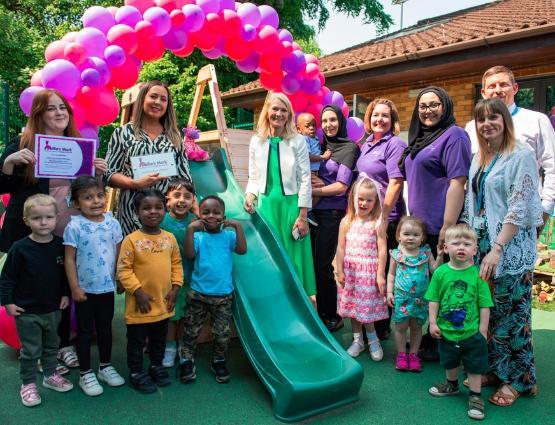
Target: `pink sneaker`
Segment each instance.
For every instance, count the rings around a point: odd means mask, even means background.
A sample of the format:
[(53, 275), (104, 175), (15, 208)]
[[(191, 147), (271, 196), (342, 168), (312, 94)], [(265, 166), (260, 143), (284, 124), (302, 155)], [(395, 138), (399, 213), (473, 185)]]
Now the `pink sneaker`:
[(421, 361), (417, 354), (411, 353), (410, 353), (408, 357), (408, 370), (412, 372), (421, 372), (422, 368)]
[(29, 384), (21, 386), (20, 394), (23, 405), (28, 407), (32, 407), (41, 404), (41, 398), (35, 383), (31, 383)]
[(396, 362), (395, 366), (397, 370), (402, 371), (408, 371), (409, 369), (409, 361), (407, 353), (403, 352), (399, 352), (396, 358)]
[(56, 373), (51, 376), (43, 378), (43, 386), (50, 389), (54, 390), (58, 392), (65, 392), (69, 391), (73, 388), (73, 384), (68, 380), (60, 375)]

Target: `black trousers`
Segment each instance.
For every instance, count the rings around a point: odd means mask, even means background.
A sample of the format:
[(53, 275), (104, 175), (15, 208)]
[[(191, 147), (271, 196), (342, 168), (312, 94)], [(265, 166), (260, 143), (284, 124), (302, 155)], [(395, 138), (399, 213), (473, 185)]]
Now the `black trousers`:
[(139, 373), (143, 371), (143, 350), (148, 336), (148, 347), (151, 365), (161, 367), (165, 349), (168, 324), (169, 319), (165, 319), (157, 322), (138, 324), (127, 324), (127, 363), (131, 373)]
[(60, 349), (71, 345), (70, 338), (70, 324), (71, 306), (70, 306), (62, 310), (62, 314), (57, 330), (58, 336), (60, 341), (59, 346)]
[(340, 317), (337, 313), (337, 291), (333, 265), (332, 264), (336, 251), (338, 239), (339, 226), (342, 218), (346, 215), (344, 210), (322, 210), (314, 209), (312, 211), (314, 218), (318, 225), (311, 228), (311, 237), (317, 293), (317, 303), (318, 313), (323, 320), (340, 319)]
[(114, 314), (114, 292), (100, 294), (94, 294), (86, 293), (87, 300), (83, 302), (75, 303), (77, 324), (77, 354), (79, 361), (81, 372), (85, 372), (91, 369), (91, 343), (94, 330), (96, 329), (100, 363), (108, 363), (111, 361), (112, 339), (112, 321)]

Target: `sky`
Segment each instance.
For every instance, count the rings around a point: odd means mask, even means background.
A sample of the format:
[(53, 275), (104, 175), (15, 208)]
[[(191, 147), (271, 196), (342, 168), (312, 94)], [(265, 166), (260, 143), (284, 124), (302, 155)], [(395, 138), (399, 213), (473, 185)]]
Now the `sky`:
[[(316, 37), (323, 54), (329, 54), (370, 40), (376, 37), (374, 25), (364, 25), (361, 19), (351, 18), (333, 11), (326, 26)], [(409, 0), (404, 4), (403, 17), (403, 28), (414, 25), (420, 20), (437, 16), (463, 9), (491, 2), (493, 0)], [(400, 29), (401, 6), (393, 6), (391, 0), (380, 0), (384, 7), (385, 12), (393, 18), (394, 23), (390, 28), (389, 33)]]

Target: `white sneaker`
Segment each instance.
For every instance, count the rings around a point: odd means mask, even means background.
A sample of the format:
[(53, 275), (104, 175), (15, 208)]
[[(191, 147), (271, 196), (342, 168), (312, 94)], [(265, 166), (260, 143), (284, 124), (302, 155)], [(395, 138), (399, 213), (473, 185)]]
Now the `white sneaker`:
[(110, 365), (102, 369), (99, 369), (98, 374), (98, 379), (112, 387), (116, 387), (124, 385), (125, 381), (123, 377), (116, 371), (114, 367)]
[(361, 353), (365, 350), (364, 343), (362, 343), (356, 340), (353, 340), (353, 342), (351, 346), (347, 349), (347, 353), (352, 357), (358, 357), (360, 353)]
[(373, 361), (381, 361), (383, 358), (383, 350), (379, 341), (375, 341), (369, 344), (369, 352), (371, 357)]
[(91, 396), (97, 396), (103, 393), (103, 388), (99, 383), (96, 376), (93, 372), (89, 372), (84, 375), (80, 376), (79, 381), (79, 385), (86, 395)]
[(166, 347), (163, 360), (162, 362), (162, 366), (168, 368), (173, 367), (175, 363), (175, 360), (177, 352), (176, 348), (168, 348)]

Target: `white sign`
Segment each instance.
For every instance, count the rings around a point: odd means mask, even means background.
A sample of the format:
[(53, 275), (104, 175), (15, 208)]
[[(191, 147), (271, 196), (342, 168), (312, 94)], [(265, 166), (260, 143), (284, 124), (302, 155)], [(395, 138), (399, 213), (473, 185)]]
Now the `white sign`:
[(151, 173), (158, 173), (160, 176), (169, 177), (178, 175), (174, 155), (173, 153), (167, 152), (169, 153), (164, 153), (131, 157), (131, 162), (134, 180), (138, 180)]

